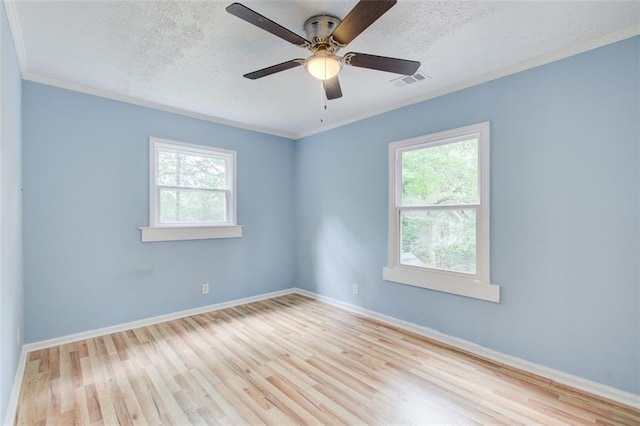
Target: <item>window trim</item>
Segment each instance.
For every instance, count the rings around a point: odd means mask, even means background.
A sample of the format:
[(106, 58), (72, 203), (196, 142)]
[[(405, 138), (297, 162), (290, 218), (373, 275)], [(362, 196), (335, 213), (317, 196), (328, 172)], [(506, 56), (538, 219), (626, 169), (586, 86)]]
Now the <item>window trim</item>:
[[(490, 125), (488, 121), (468, 126), (390, 143), (389, 148), (389, 173), (388, 266), (383, 268), (383, 280), (390, 281), (499, 303), (500, 298), (500, 286), (490, 283), (490, 147)], [(400, 221), (402, 186), (401, 153), (425, 147), (433, 147), (449, 143), (453, 143), (452, 139), (459, 139), (478, 134), (478, 180), (479, 204), (476, 208), (476, 275), (400, 264), (399, 258), (400, 236)], [(446, 206), (451, 208), (456, 206)]]
[[(149, 227), (140, 227), (142, 242), (189, 240), (219, 238), (236, 238), (242, 236), (242, 226), (237, 224), (237, 155), (236, 151), (201, 145), (193, 144), (155, 137), (149, 137)], [(230, 187), (225, 189), (211, 189), (195, 188), (195, 190), (209, 192), (225, 192), (227, 199), (227, 222), (171, 223), (160, 223), (159, 218), (160, 207), (158, 193), (161, 187), (157, 184), (158, 148), (179, 153), (190, 153), (224, 158), (227, 162), (227, 181), (231, 181)]]

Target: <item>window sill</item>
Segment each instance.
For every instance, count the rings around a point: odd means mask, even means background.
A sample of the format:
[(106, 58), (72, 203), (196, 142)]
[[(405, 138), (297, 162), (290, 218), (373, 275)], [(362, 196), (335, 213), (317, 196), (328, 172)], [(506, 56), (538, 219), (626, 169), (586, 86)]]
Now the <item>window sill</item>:
[(487, 283), (474, 279), (407, 268), (395, 267), (383, 267), (383, 279), (385, 280), (428, 289), (479, 299), (496, 303), (500, 303), (500, 286)]
[(215, 239), (222, 238), (238, 238), (242, 237), (242, 225), (233, 225), (229, 226), (204, 226), (168, 227), (140, 227), (141, 233), (141, 238), (142, 242), (175, 241), (186, 240)]

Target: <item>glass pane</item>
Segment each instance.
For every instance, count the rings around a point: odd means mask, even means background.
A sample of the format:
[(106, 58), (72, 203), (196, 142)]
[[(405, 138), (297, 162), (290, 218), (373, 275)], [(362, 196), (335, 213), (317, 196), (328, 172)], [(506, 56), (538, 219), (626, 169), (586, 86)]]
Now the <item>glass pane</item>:
[(190, 154), (180, 154), (168, 151), (158, 151), (158, 184), (162, 185), (197, 188), (222, 189), (226, 189), (226, 159)]
[(221, 192), (179, 191), (165, 189), (161, 189), (160, 194), (160, 219), (161, 223), (166, 223), (177, 222), (181, 223), (198, 222), (226, 222), (226, 198), (225, 193)]
[(402, 206), (456, 205), (463, 204), (478, 204), (478, 153), (477, 138), (474, 139), (410, 151), (402, 153)]
[(400, 263), (404, 265), (417, 266), (472, 274), (476, 274), (476, 209), (467, 209), (463, 210), (435, 210), (401, 211), (401, 244)]

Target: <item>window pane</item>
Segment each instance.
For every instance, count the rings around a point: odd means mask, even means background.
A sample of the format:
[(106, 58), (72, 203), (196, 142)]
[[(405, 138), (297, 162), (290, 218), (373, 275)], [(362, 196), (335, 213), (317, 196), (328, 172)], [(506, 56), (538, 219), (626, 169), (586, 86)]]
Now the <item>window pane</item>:
[(179, 191), (165, 189), (161, 189), (160, 194), (160, 217), (161, 223), (184, 222), (226, 222), (226, 198), (225, 193), (221, 192)]
[(180, 154), (168, 151), (159, 151), (158, 156), (158, 184), (162, 185), (197, 188), (226, 189), (226, 159), (204, 156), (185, 154)]
[(469, 140), (414, 150), (402, 153), (402, 206), (454, 205), (463, 204), (478, 204), (478, 153), (477, 138)]
[(401, 241), (400, 264), (475, 274), (476, 272), (476, 209), (466, 209), (464, 210), (435, 210), (401, 211)]

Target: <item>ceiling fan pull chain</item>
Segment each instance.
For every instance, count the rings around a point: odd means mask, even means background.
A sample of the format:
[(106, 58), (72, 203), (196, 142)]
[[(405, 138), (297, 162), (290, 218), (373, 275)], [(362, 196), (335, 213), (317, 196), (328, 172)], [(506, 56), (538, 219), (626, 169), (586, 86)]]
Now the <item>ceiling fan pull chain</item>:
[(320, 90), (320, 107), (321, 105), (320, 114), (320, 123), (322, 124), (324, 123), (325, 113), (327, 109), (327, 104), (326, 97), (324, 91), (324, 89), (322, 83), (319, 84)]

